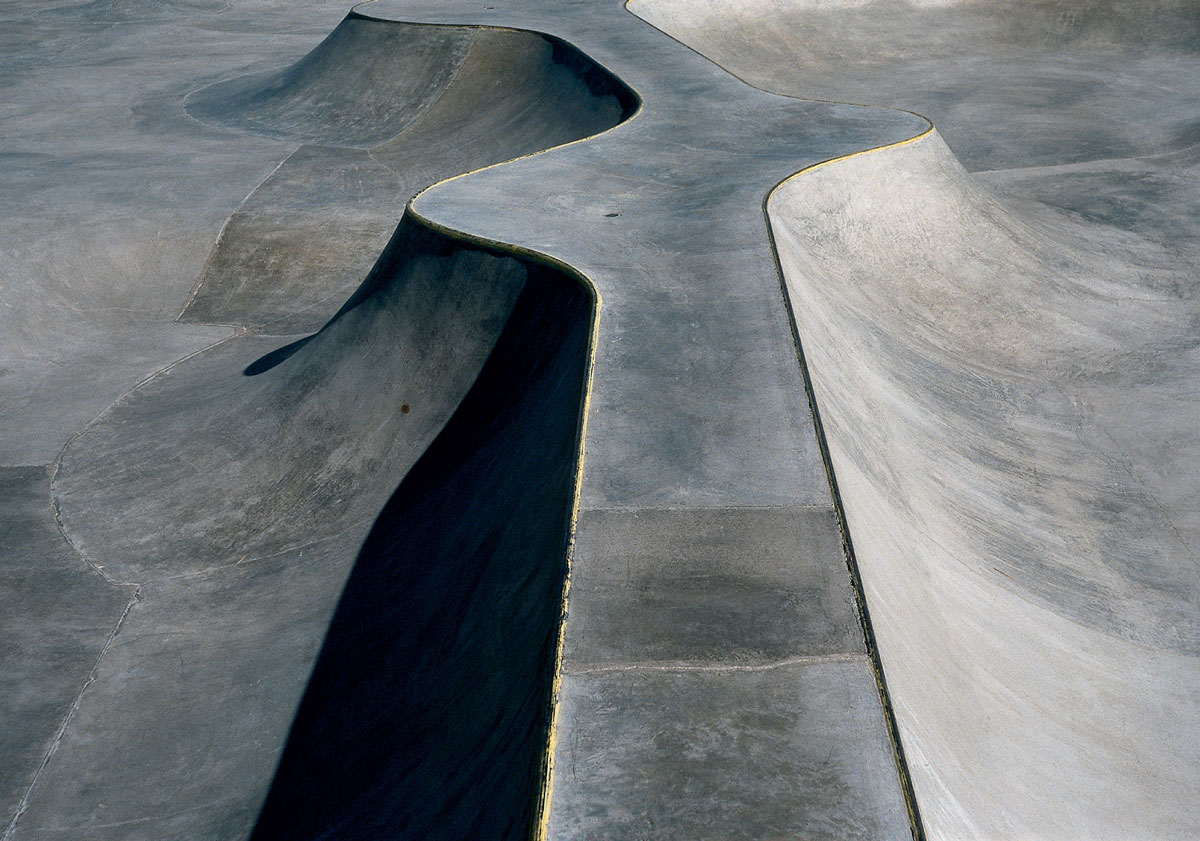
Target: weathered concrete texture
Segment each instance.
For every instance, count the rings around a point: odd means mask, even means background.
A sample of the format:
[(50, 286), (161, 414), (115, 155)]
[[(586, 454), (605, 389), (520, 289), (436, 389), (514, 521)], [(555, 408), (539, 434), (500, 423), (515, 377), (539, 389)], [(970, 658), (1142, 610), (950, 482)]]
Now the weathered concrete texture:
[[(5, 232), (29, 277), (6, 287), (15, 324), (13, 359), (29, 361), (9, 382), (19, 392), (38, 374), (62, 409), (55, 416), (28, 395), (6, 407), (23, 426), (5, 437), (17, 460), (62, 452), (54, 464), (54, 501), (85, 559), (116, 581), (140, 584), (141, 597), (112, 637), (120, 614), (93, 617), (99, 599), (60, 574), (54, 592), (68, 601), (54, 609), (6, 611), (38, 645), (5, 650), (4, 674), (30, 678), (20, 693), (6, 693), (5, 837), (230, 839), (251, 833), (282, 755), (285, 768), (303, 768), (313, 754), (283, 750), (296, 712), (349, 573), (370, 564), (359, 550), (392, 492), (454, 416), (467, 427), (449, 461), (472, 452), (491, 418), (455, 414), (465, 395), (476, 394), (531, 442), (473, 471), (503, 482), (520, 481), (540, 495), (538, 507), (508, 489), (491, 497), (525, 507), (479, 533), (475, 561), (518, 559), (529, 568), (494, 567), (510, 594), (529, 600), (522, 614), (497, 612), (490, 600), (468, 612), (449, 609), (453, 589), (470, 602), (470, 575), (428, 592), (400, 591), (392, 630), (429, 631), (405, 605), (426, 605), (451, 623), (484, 612), (487, 641), (509, 653), (503, 668), (470, 648), (456, 654), (454, 628), (438, 633), (448, 646), (405, 697), (418, 704), (428, 691), (483, 672), (493, 705), (510, 704), (515, 722), (500, 754), (479, 749), (493, 711), (459, 710), (466, 747), (489, 759), (482, 771), (462, 775), (463, 751), (420, 770), (430, 797), (391, 796), (390, 827), (402, 823), (395, 810), (426, 808), (495, 817), (494, 835), (529, 826), (537, 797), (560, 601), (591, 297), (576, 277), (505, 253), (462, 244), (391, 214), (432, 174), (419, 174), (399, 197), (388, 190), (405, 181), (402, 147), (377, 147), (386, 165), (358, 150), (286, 144), (199, 123), (182, 112), (185, 94), (231, 73), (227, 60), (267, 30), (256, 8), (95, 5), (46, 10), (55, 34), (94, 14), (110, 44), (88, 55), (99, 92), (82, 112), (119, 128), (100, 142), (66, 115), (35, 109), (27, 92), (12, 135), (21, 143), (65, 146), (62, 162), (41, 151), (7, 173), (25, 204)], [(212, 343), (230, 331), (168, 323), (184, 304), (224, 218), (283, 159), (307, 162), (239, 205), (251, 210), (291, 208), (309, 222), (322, 212), (333, 238), (340, 222), (385, 232), (349, 291), (327, 276), (308, 286), (328, 324), (314, 336), (239, 335), (192, 356), (196, 336)], [(525, 72), (555, 84), (531, 90), (516, 114), (539, 105), (516, 131), (505, 126), (515, 114), (471, 111), (473, 134), (458, 133), (457, 154), (480, 165), (577, 137), (584, 116), (597, 131), (623, 116), (618, 84), (567, 47), (526, 32), (479, 38), (471, 43), (490, 43), (492, 78), (475, 79), (476, 96)], [(567, 365), (543, 386), (493, 377), (501, 337), (522, 327)], [(446, 514), (419, 520), (434, 548), (449, 552), (448, 521), (482, 525), (487, 498), (466, 507), (446, 460), (413, 473), (452, 497)], [(343, 686), (338, 709), (354, 717), (373, 704), (399, 716), (406, 665), (375, 662), (358, 664), (351, 679), (382, 678), (366, 698)], [(48, 55), (25, 43), (31, 58), (5, 65), (18, 91), (54, 69), (86, 91), (68, 50)], [(21, 519), (35, 495), (12, 502), (9, 558), (53, 561), (44, 535)], [(44, 358), (58, 330), (74, 331), (89, 355), (67, 357), (70, 379), (52, 375), (66, 343)], [(57, 552), (127, 604), (133, 589), (111, 587), (59, 535)], [(287, 259), (268, 222), (247, 235), (269, 259)], [(341, 197), (323, 204), (297, 182), (318, 171)], [(320, 9), (307, 9), (291, 24), (312, 38), (291, 59), (319, 40)], [(428, 560), (404, 545), (383, 557), (400, 569)], [(53, 535), (58, 535), (45, 470), (39, 468), (41, 505)], [(317, 309), (291, 289), (272, 315)], [(445, 805), (446, 774), (477, 794)], [(96, 215), (80, 236), (71, 223), (76, 201)], [(435, 29), (374, 22), (368, 32), (426, 33)], [(154, 78), (160, 87), (123, 92), (114, 80)], [(418, 111), (445, 132), (458, 125), (445, 111)], [(548, 305), (547, 284), (573, 295), (571, 308)], [(514, 318), (539, 301), (551, 326)], [(337, 740), (341, 757), (360, 762), (374, 737), (358, 751)], [(472, 148), (488, 131), (515, 144)], [(65, 720), (56, 750), (30, 789), (46, 751)], [(70, 285), (56, 285), (66, 241)], [(521, 414), (533, 395), (555, 411)], [(535, 349), (518, 347), (517, 357), (537, 372)], [(333, 90), (343, 111), (354, 103), (353, 89)], [(65, 668), (25, 657), (47, 649)], [(188, 222), (144, 236), (167, 216)], [(271, 327), (291, 331), (314, 323), (296, 318)], [(142, 38), (155, 43), (140, 66), (135, 56)], [(574, 335), (573, 356), (560, 349), (563, 330)], [(160, 62), (189, 38), (181, 61)], [(307, 793), (305, 800), (332, 815), (328, 802)], [(284, 112), (276, 137), (296, 131)], [(385, 180), (355, 195), (360, 178)], [(480, 703), (470, 680), (461, 702)], [(195, 192), (179, 196), (166, 173)], [(131, 379), (128, 358), (147, 367)], [(16, 601), (28, 587), (14, 574)], [(551, 429), (565, 445), (549, 447)]]
[(549, 837), (590, 841), (612, 838), (653, 839), (803, 838), (808, 839), (906, 839), (911, 837), (895, 779), (870, 661), (864, 656), (797, 663), (740, 671), (705, 671), (651, 667), (565, 675), (560, 696), (560, 727), (571, 737), (559, 750)]
[[(906, 4), (870, 3), (852, 10), (799, 1), (780, 5), (635, 0), (631, 8), (745, 78), (776, 91), (909, 107), (932, 117), (940, 132), (912, 145), (839, 162), (794, 178), (774, 196), (769, 211), (868, 596), (868, 602), (928, 835), (935, 838), (1192, 838), (1200, 831), (1200, 737), (1196, 497), (1195, 277), (1200, 258), (1194, 88), (1200, 81), (1196, 6), (1186, 3)], [(954, 156), (983, 174), (970, 178)]]
[(276, 141), (218, 133), (185, 116), (179, 100), (192, 90), (246, 69), (248, 61), (273, 66), (309, 48), (346, 14), (343, 3), (312, 3), (272, 22), (271, 10), (289, 6), (265, 3), (233, 7), (214, 17), (227, 3), (200, 1), (193, 3), (112, 2), (0, 5), (4, 46), (0, 53), (0, 120), (5, 128), (0, 202), (0, 465), (49, 464), (69, 437), (139, 381), (183, 357), (230, 335), (228, 328), (170, 325), (193, 286), (223, 221), (252, 187), (266, 176), (288, 152)]
[(254, 324), (260, 332), (287, 335), (315, 331), (336, 311), (369, 270), (398, 223), (410, 191), (396, 173), (363, 150), (306, 145), (293, 152), (229, 217), (201, 272), (197, 287), (180, 317), (181, 322)]
[(887, 734), (831, 507), (779, 508), (593, 510), (582, 513), (577, 533), (559, 709), (559, 735), (549, 833), (553, 839), (776, 837), (909, 839), (909, 825), (895, 775)]
[[(133, 391), (74, 440), (63, 455), (55, 489), (65, 528), (80, 547), (120, 580), (140, 581), (145, 575), (174, 575), (267, 556), (371, 522), (401, 477), (433, 440), (477, 377), (524, 284), (525, 270), (517, 261), (474, 253), (429, 254), (426, 236), (405, 225), (373, 275), (381, 287), (268, 370), (248, 377), (243, 371), (280, 346), (280, 340), (254, 336), (232, 341), (176, 366)], [(175, 526), (165, 533), (161, 523), (174, 520)]]
[[(149, 582), (98, 666), (95, 682), (88, 686), (54, 756), (34, 788), (13, 838), (146, 840), (244, 837), (255, 821), (308, 676), (301, 664), (313, 663), (353, 557), (340, 542), (331, 540), (228, 568)], [(349, 537), (362, 540), (365, 527)]]
[(565, 659), (571, 669), (635, 662), (745, 665), (805, 656), (864, 652), (858, 613), (844, 564), (839, 531), (830, 506), (685, 510), (671, 509), (590, 510), (582, 514), (578, 527)]
[[(386, 243), (410, 197), (435, 181), (602, 131), (632, 112), (634, 98), (601, 72), (581, 73), (586, 64), (571, 48), (529, 32), (484, 30), (461, 27), (398, 27), (351, 16), (309, 55), (284, 70), (251, 76), (203, 89), (187, 99), (188, 113), (214, 124), (313, 145), (302, 145), (248, 196), (224, 227), (181, 320), (259, 325), (273, 334), (316, 330), (352, 292)], [(367, 92), (364, 97), (346, 95), (349, 90)]]

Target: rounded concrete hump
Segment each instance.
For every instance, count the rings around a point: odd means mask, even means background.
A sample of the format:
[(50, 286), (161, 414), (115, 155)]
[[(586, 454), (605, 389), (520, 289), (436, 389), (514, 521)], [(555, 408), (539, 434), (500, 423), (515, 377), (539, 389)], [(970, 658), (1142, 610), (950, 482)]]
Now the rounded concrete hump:
[(1192, 417), (1193, 369), (1174, 348), (1190, 347), (1194, 321), (1166, 316), (1178, 306), (1162, 247), (1131, 232), (1090, 225), (1058, 209), (1010, 200), (965, 170), (934, 131), (915, 140), (805, 170), (772, 193), (768, 213), (880, 654), (929, 839), (1052, 838), (1195, 838), (1200, 824), (1192, 803), (1200, 768), (1196, 744), (1200, 691), (1196, 518), (1177, 500), (1196, 499), (1194, 472), (1180, 468), (1178, 417)]
[(305, 141), (246, 197), (224, 226), (179, 320), (264, 327), (279, 335), (318, 329), (366, 276), (413, 194), (437, 181), (595, 135), (625, 121), (639, 106), (637, 95), (610, 72), (563, 40), (526, 30), (422, 25), (370, 20), (353, 14), (303, 60), (285, 70), (234, 79), (199, 91), (186, 103), (192, 114), (211, 123)]
[(314, 49), (297, 62), (285, 68), (242, 76), (203, 88), (189, 96), (184, 106), (192, 117), (215, 126), (303, 142), (365, 147), (382, 141), (403, 130), (437, 98), (454, 77), (475, 36), (475, 30), (465, 27), (404, 24), (374, 20), (352, 13)]
[[(425, 143), (445, 148), (492, 148), (494, 161), (523, 156), (602, 132), (627, 119), (638, 107), (638, 98), (623, 82), (571, 45), (559, 39), (523, 30), (481, 29), (477, 35), (453, 83), (420, 119), (417, 127)], [(376, 157), (400, 168), (412, 153), (408, 133), (382, 144), (375, 151)]]

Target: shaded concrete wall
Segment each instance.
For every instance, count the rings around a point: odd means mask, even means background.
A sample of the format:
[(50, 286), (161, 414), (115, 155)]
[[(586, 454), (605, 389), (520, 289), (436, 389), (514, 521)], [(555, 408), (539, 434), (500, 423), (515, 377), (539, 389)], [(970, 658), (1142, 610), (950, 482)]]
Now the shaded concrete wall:
[(530, 837), (536, 820), (550, 722), (551, 692), (567, 572), (566, 550), (572, 513), (593, 312), (592, 292), (576, 277), (526, 261), (527, 280), (500, 337), (463, 402), (384, 507), (360, 551), (330, 625), (253, 837), (257, 839), (373, 839), (389, 834), (434, 839)]

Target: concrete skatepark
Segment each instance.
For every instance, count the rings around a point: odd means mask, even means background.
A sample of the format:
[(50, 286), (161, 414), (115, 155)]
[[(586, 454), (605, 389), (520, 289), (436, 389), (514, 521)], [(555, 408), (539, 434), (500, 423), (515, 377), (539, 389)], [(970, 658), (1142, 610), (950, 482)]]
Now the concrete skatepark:
[(0, 2), (3, 148), (0, 283), (1, 619), (0, 768), (3, 838), (1190, 839), (1200, 836), (1200, 540), (1196, 269), (1200, 262), (1200, 12), (1188, 1), (886, 2), (631, 0), (286, 3), (275, 0)]

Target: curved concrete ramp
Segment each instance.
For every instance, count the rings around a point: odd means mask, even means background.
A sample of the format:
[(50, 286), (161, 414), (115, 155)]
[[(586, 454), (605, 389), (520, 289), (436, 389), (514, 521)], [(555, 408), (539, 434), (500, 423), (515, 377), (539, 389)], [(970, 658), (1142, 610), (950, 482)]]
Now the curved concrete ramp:
[(351, 293), (385, 243), (412, 195), (435, 181), (601, 132), (630, 116), (637, 99), (617, 79), (569, 45), (532, 32), (398, 23), (351, 14), (314, 50), (292, 66), (219, 83), (190, 95), (186, 101), (189, 114), (211, 124), (303, 144), (245, 198), (225, 224), (180, 321), (253, 325), (273, 334), (317, 329)]
[[(125, 394), (69, 440), (51, 470), (53, 510), (20, 501), (17, 537), (31, 551), (53, 549), (61, 596), (83, 592), (90, 611), (116, 610), (105, 643), (60, 657), (86, 676), (85, 691), (65, 710), (72, 729), (48, 733), (53, 764), (13, 732), (11, 758), (34, 766), (32, 781), (2, 780), (17, 806), (6, 833), (159, 838), (302, 837), (375, 837), (403, 826), (414, 837), (522, 837), (532, 833), (545, 774), (545, 752), (595, 303), (593, 289), (577, 274), (526, 254), (454, 238), (417, 217), (405, 217), (387, 241), (367, 250), (368, 269), (349, 290), (327, 285), (325, 323), (314, 335), (240, 335), (172, 362)], [(374, 225), (435, 177), (535, 151), (609, 127), (632, 112), (636, 99), (620, 82), (560, 41), (532, 33), (368, 22), (353, 16), (292, 70), (205, 90), (226, 117), (270, 115), (279, 135), (354, 130), (389, 141), (360, 151), (392, 178), (364, 194), (388, 199), (363, 209)], [(356, 112), (342, 61), (379, 52), (385, 72), (398, 73), (397, 50), (425, 43), (414, 63), (443, 86), (426, 102), (408, 88), (386, 92), (424, 124), (398, 141), (394, 113)], [(345, 192), (319, 198), (286, 162), (266, 184), (309, 190), (292, 205), (321, 218), (327, 241), (356, 221)], [(272, 272), (243, 266), (250, 292), (225, 299), (249, 320), (258, 312), (314, 311), (293, 288), (269, 289)], [(289, 159), (344, 185), (364, 176), (359, 149), (304, 146)], [(6, 470), (4, 492), (37, 494), (36, 475)], [(15, 721), (50, 727), (55, 709), (26, 710), (13, 698)], [(104, 621), (57, 608), (49, 614), (98, 632)], [(305, 261), (251, 230), (260, 251)], [(272, 220), (295, 222), (266, 201)], [(52, 688), (69, 693), (74, 671)], [(386, 194), (399, 181), (412, 185), (405, 194)], [(97, 588), (79, 590), (79, 572)], [(51, 634), (43, 647), (70, 643)], [(464, 46), (457, 59), (445, 37)]]
[(831, 164), (788, 181), (768, 205), (788, 287), (926, 828), (931, 838), (1188, 838), (1200, 829), (1196, 797), (1200, 775), (1200, 648), (1193, 479), (1184, 467), (1195, 452), (1187, 429), (1199, 409), (1191, 386), (1193, 305), (1168, 252), (1142, 238), (1109, 230), (1099, 251), (1094, 229), (1061, 212), (1010, 207), (970, 180), (935, 133), (913, 143)]
[[(801, 5), (800, 75), (774, 79), (791, 97), (754, 89), (608, 0), (519, 0), (469, 7), (456, 0), (379, 0), (357, 11), (277, 0), (57, 3), (31, 17), (1, 7), (7, 149), (0, 151), (0, 306), (5, 434), (0, 473), (4, 519), (0, 666), (20, 687), (0, 694), (2, 839), (446, 838), (633, 839), (1191, 838), (1197, 834), (1197, 684), (1194, 330), (1196, 108), (1178, 97), (1195, 80), (1194, 15), (1183, 3), (1147, 4), (1136, 19), (1105, 3)], [(914, 113), (793, 98), (813, 79), (829, 90), (928, 90), (949, 142)], [(707, 25), (689, 30), (750, 67), (774, 50), (767, 5), (746, 5), (727, 39)], [(1028, 94), (1073, 103), (1067, 131), (1041, 113), (997, 120)], [(679, 0), (644, 0), (667, 11), (681, 31), (693, 23)]]
[(370, 146), (389, 139), (414, 121), (449, 85), (474, 40), (475, 32), (466, 28), (405, 26), (372, 21), (352, 13), (321, 43), (292, 66), (233, 79), (199, 90), (184, 101), (187, 112), (196, 119), (215, 125), (305, 142), (344, 146)]
[[(180, 363), (135, 390), (80, 434), (62, 455), (55, 485), (64, 530), (88, 556), (117, 559), (105, 565), (109, 574), (120, 581), (142, 581), (146, 575), (177, 575), (277, 554), (369, 524), (396, 483), (430, 445), (478, 376), (525, 285), (526, 269), (516, 260), (461, 250), (408, 221), (402, 225), (357, 298), (315, 336), (281, 348), (279, 339), (248, 338), (232, 341)], [(164, 533), (162, 523), (175, 519), (175, 527)]]
[[(121, 785), (120, 746), (166, 737), (175, 722), (189, 733), (221, 733), (218, 779), (190, 771), (195, 735), (143, 747), (138, 773), (157, 781), (150, 796), (203, 801), (206, 787), (218, 784), (230, 793), (174, 822), (149, 822), (156, 833), (243, 833), (272, 784), (255, 838), (377, 837), (382, 827), (409, 827), (416, 837), (522, 837), (532, 830), (541, 783), (593, 309), (591, 293), (576, 277), (539, 263), (456, 242), (406, 220), (361, 290), (329, 325), (281, 360), (258, 364), (278, 339), (244, 338), (184, 361), (130, 394), (72, 442), (60, 462), (54, 488), (64, 534), (112, 580), (138, 583), (138, 599), (77, 716), (86, 738), (66, 738), (38, 792), (58, 809), (84, 809), (94, 786)], [(176, 660), (145, 672), (138, 664), (158, 661), (180, 635), (190, 640)], [(23, 824), (36, 829), (44, 820), (35, 801)], [(130, 702), (146, 708), (112, 714)]]
[(453, 417), (384, 506), (361, 549), (327, 633), (253, 836), (257, 839), (309, 838), (372, 839), (394, 833), (413, 838), (530, 838), (536, 826), (549, 725), (551, 691), (566, 575), (566, 548), (578, 458), (579, 430), (593, 312), (589, 290), (558, 271), (532, 264), (524, 290), (477, 379)]
[[(40, 669), (33, 689), (7, 701), (14, 747), (6, 841), (25, 838), (458, 837), (722, 837), (907, 838), (906, 796), (860, 620), (761, 213), (762, 195), (805, 164), (918, 134), (927, 124), (908, 114), (792, 101), (752, 90), (609, 3), (534, 3), (474, 12), (451, 4), (392, 12), (446, 28), (352, 17), (309, 59), (295, 63), (330, 31), (288, 4), (275, 7), (296, 33), (253, 59), (237, 49), (265, 30), (261, 9), (236, 3), (206, 15), (169, 7), (101, 29), (91, 72), (106, 80), (94, 109), (138, 155), (99, 146), (75, 111), (60, 116), (82, 150), (63, 165), (107, 226), (128, 274), (79, 272), (101, 301), (164, 300), (160, 328), (186, 335), (200, 326), (170, 323), (188, 297), (178, 278), (204, 276), (187, 315), (252, 326), (200, 353), (167, 355), (140, 385), (113, 390), (97, 409), (68, 388), (51, 489), (22, 472), (5, 473), (7, 496), (25, 494), (18, 546), (47, 554), (61, 593), (72, 593), (69, 560), (90, 584), (86, 612), (61, 677)], [(423, 33), (471, 35), (465, 53), (448, 50), (453, 79), (392, 92), (417, 101), (382, 109), (379, 127), (321, 75), (368, 72), (345, 47), (361, 36), (397, 47)], [(433, 178), (555, 143), (566, 145), (440, 183), (416, 197), (390, 241), (349, 256), (375, 264), (352, 281), (331, 272), (385, 217)], [(128, 232), (166, 194), (196, 227), (159, 250)], [(28, 582), (13, 624), (44, 628), (72, 614)], [(271, 230), (293, 231), (324, 249), (345, 225), (349, 246), (326, 258), (268, 243)], [(27, 196), (64, 188), (32, 152), (16, 171)], [(587, 471), (578, 459), (589, 341), (596, 353)], [(560, 624), (572, 506), (579, 505), (569, 622)], [(130, 241), (172, 260), (168, 283), (128, 259)], [(81, 78), (73, 63), (31, 49), (17, 64)], [(157, 56), (146, 85), (118, 98), (142, 49)], [(272, 259), (317, 267), (309, 281), (272, 273)], [(47, 136), (37, 114), (18, 124), (23, 145)], [(589, 284), (607, 299), (598, 329)], [(54, 242), (57, 229), (45, 220), (34, 243)], [(347, 125), (308, 112), (320, 100)], [(236, 239), (264, 260), (235, 258)], [(241, 266), (210, 287), (215, 266)], [(98, 252), (86, 239), (78, 265)], [(396, 69), (409, 59), (374, 55)]]
[(1106, 0), (861, 0), (853, 3), (818, 0), (629, 0), (628, 9), (757, 87), (789, 95), (903, 108), (929, 117), (968, 170), (1038, 166), (1174, 151), (1200, 142), (1200, 104), (1192, 94), (1200, 67), (1200, 11), (1188, 0), (1117, 3)]

